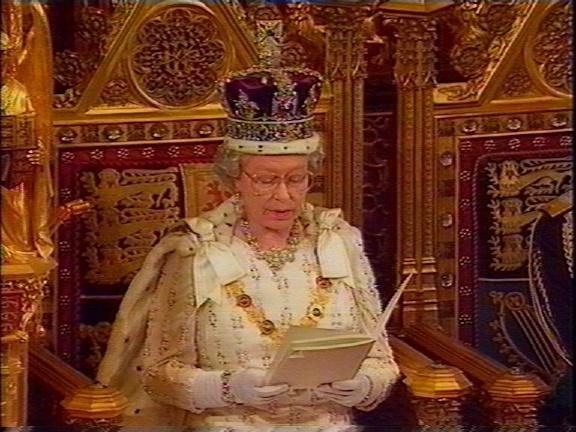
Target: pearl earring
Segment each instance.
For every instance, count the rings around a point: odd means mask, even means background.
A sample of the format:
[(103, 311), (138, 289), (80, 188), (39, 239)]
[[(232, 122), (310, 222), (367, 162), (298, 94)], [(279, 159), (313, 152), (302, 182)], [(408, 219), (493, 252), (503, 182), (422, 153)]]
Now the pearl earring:
[(242, 200), (241, 195), (239, 192), (235, 192), (233, 195), (232, 200), (234, 206), (237, 213), (242, 213), (243, 209), (243, 204)]

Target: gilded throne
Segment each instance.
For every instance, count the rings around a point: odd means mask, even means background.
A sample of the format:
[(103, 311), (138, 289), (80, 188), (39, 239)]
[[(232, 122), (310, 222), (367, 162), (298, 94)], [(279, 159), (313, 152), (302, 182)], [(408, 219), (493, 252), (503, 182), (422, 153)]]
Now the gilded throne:
[[(42, 10), (32, 7), (53, 26), (74, 23), (74, 38), (52, 37), (54, 62), (44, 74), (55, 81), (46, 111), (31, 103), (38, 113), (50, 113), (49, 126), (36, 125), (26, 134), (30, 147), (2, 150), (10, 159), (10, 170), (3, 171), (3, 185), (16, 174), (41, 136), (53, 166), (54, 201), (65, 208), (49, 216), (56, 241), (57, 268), (42, 293), (44, 313), (36, 312), (47, 334), (32, 345), (30, 371), (31, 404), (54, 413), (50, 420), (88, 425), (119, 422), (122, 398), (90, 381), (106, 347), (109, 329), (125, 287), (151, 247), (176, 220), (208, 208), (226, 195), (207, 169), (223, 134), (223, 111), (216, 101), (215, 81), (227, 71), (246, 68), (257, 62), (263, 36), (282, 30), (284, 61), (321, 70), (330, 82), (315, 115), (331, 160), (311, 193), (314, 202), (341, 207), (354, 223), (365, 226), (365, 239), (385, 300), (404, 273), (417, 272), (393, 320), (394, 344), (405, 378), (398, 391), (404, 414), (389, 420), (385, 408), (365, 422), (410, 425), (535, 425), (536, 412), (563, 365), (559, 356), (537, 353), (530, 338), (539, 323), (528, 293), (528, 234), (540, 208), (570, 185), (571, 82), (562, 59), (570, 56), (571, 13), (568, 2), (503, 4), (487, 2), (435, 3), (374, 2), (361, 5), (292, 3), (278, 7), (253, 2), (150, 2), (100, 1), (65, 9), (55, 1)], [(33, 96), (40, 82), (28, 79), (23, 62), (17, 77)], [(56, 228), (68, 214), (89, 208), (93, 210)], [(479, 414), (465, 400), (481, 401)], [(9, 425), (25, 423), (21, 412)], [(21, 29), (30, 29), (30, 19), (23, 19)], [(2, 134), (10, 129), (3, 114)], [(32, 425), (44, 421), (29, 414)]]

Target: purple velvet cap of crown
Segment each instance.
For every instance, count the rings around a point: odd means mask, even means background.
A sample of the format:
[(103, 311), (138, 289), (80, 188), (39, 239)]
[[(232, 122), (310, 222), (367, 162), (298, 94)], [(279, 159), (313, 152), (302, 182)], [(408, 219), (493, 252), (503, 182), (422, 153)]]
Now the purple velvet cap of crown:
[(252, 68), (247, 70), (233, 73), (224, 79), (220, 85), (220, 89), (223, 105), (228, 114), (227, 134), (229, 138), (243, 140), (273, 142), (286, 142), (313, 137), (314, 132), (312, 115), (320, 96), (322, 81), (321, 75), (317, 72), (309, 69), (295, 68)]

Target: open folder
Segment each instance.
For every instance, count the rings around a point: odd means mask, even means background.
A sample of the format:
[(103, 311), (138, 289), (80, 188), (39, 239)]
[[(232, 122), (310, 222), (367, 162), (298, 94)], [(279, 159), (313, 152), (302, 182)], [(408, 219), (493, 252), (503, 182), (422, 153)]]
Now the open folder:
[[(267, 385), (285, 383), (296, 389), (314, 388), (322, 384), (351, 379), (355, 376), (376, 340), (374, 337), (354, 332), (323, 328), (293, 326), (289, 327), (268, 371), (267, 378)], [(385, 308), (379, 320), (379, 327), (383, 332), (401, 295), (411, 278), (412, 273), (407, 276)]]
[(375, 341), (372, 337), (356, 333), (330, 329), (292, 326), (287, 330), (283, 342), (279, 348), (269, 370), (267, 380), (270, 385), (282, 383), (287, 383), (294, 389), (314, 388), (321, 384), (350, 379), (354, 377)]

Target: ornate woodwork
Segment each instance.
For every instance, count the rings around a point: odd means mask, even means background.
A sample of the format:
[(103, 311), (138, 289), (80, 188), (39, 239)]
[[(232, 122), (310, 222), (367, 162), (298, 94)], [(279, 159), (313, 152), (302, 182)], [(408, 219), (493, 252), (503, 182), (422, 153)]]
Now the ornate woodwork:
[[(549, 378), (562, 370), (542, 367), (518, 323), (534, 315), (523, 284), (491, 285), (486, 280), (526, 279), (526, 240), (534, 210), (570, 183), (572, 113), (572, 13), (569, 2), (381, 2), (368, 5), (269, 4), (219, 1), (201, 3), (101, 2), (99, 7), (79, 5), (71, 12), (74, 36), (56, 48), (54, 67), (53, 125), (42, 127), (49, 154), (54, 154), (58, 204), (83, 198), (95, 211), (61, 225), (57, 233), (58, 268), (54, 293), (54, 344), (57, 355), (92, 377), (105, 348), (115, 311), (129, 280), (155, 242), (178, 217), (195, 215), (227, 195), (210, 174), (211, 157), (224, 136), (224, 112), (216, 101), (215, 82), (227, 72), (252, 66), (257, 60), (259, 28), (280, 21), (285, 29), (281, 60), (288, 65), (304, 65), (323, 72), (328, 80), (316, 116), (328, 157), (325, 171), (312, 192), (313, 202), (343, 208), (347, 218), (363, 228), (366, 246), (384, 299), (403, 273), (417, 271), (397, 313), (395, 328), (425, 321), (440, 324), (445, 331), (502, 363)], [(497, 425), (534, 424), (534, 414), (542, 397), (542, 387), (507, 370), (499, 370), (501, 381), (482, 405)], [(464, 390), (457, 398), (438, 393), (413, 400), (421, 424), (452, 425), (468, 421), (460, 416), (465, 399)], [(35, 124), (24, 116), (9, 120), (2, 116), (2, 131), (21, 147), (10, 149), (15, 167), (24, 167), (28, 152), (36, 145), (32, 134), (13, 132)], [(526, 389), (526, 405), (497, 397), (509, 387)], [(430, 367), (420, 377), (446, 383), (445, 369)], [(14, 362), (12, 378), (18, 376), (19, 366)], [(9, 352), (12, 359), (20, 355), (16, 347)]]
[(2, 319), (1, 333), (2, 385), (1, 422), (2, 427), (22, 426), (26, 424), (25, 402), (27, 393), (27, 366), (28, 340), (42, 330), (36, 321), (42, 315), (41, 306), (48, 274), (53, 267), (53, 262), (37, 259), (24, 264), (3, 264), (1, 271), (2, 307), (1, 313)]
[(136, 30), (135, 41), (128, 60), (128, 68), (138, 91), (152, 104), (160, 107), (183, 109), (201, 104), (212, 96), (216, 89), (220, 70), (227, 70), (226, 61), (230, 59), (229, 48), (223, 41), (222, 30), (217, 27), (205, 9), (188, 7), (173, 7), (161, 10), (152, 15)]
[[(39, 427), (50, 426), (96, 426), (110, 428), (119, 423), (127, 404), (127, 399), (112, 388), (105, 388), (97, 383), (93, 383), (90, 379), (63, 361), (37, 342), (32, 342), (30, 346), (28, 362), (29, 366), (31, 382), (34, 386), (34, 392), (30, 394), (29, 400), (33, 409), (29, 412), (28, 423)], [(35, 410), (42, 408), (41, 413)]]
[(333, 151), (330, 158), (331, 169), (340, 188), (331, 190), (334, 201), (341, 204), (348, 219), (358, 226), (362, 224), (361, 210), (363, 158), (362, 148), (363, 136), (363, 104), (364, 90), (363, 85), (366, 74), (364, 52), (354, 48), (365, 43), (366, 35), (362, 30), (365, 21), (373, 9), (368, 6), (340, 7), (329, 6), (317, 7), (317, 13), (324, 24), (326, 35), (326, 77), (329, 81), (332, 98), (332, 105), (330, 139)]
[(396, 61), (394, 73), (398, 91), (398, 150), (402, 156), (397, 163), (403, 168), (398, 171), (397, 184), (402, 186), (406, 193), (399, 195), (399, 218), (404, 221), (399, 227), (398, 259), (403, 273), (418, 272), (413, 285), (407, 288), (403, 301), (403, 318), (406, 325), (419, 320), (438, 320), (438, 301), (434, 279), (436, 271), (436, 259), (433, 247), (434, 240), (433, 219), (433, 168), (429, 163), (434, 148), (433, 121), (435, 73), (434, 62), (435, 22), (427, 16), (416, 18), (397, 18), (393, 23), (397, 32), (397, 42)]
[(548, 88), (562, 96), (572, 94), (573, 86), (572, 80), (573, 40), (573, 23), (571, 3), (567, 1), (561, 1), (550, 5), (544, 13), (538, 25), (538, 29), (530, 44), (532, 56), (530, 56), (540, 75)]
[(427, 324), (418, 324), (406, 328), (403, 334), (407, 341), (422, 351), (462, 370), (476, 385), (476, 403), (481, 403), (485, 409), (484, 413), (488, 416), (488, 423), (494, 427), (535, 427), (539, 425), (536, 415), (550, 389), (540, 378), (533, 374), (525, 373), (516, 368), (509, 369), (463, 344), (442, 331)]
[(465, 400), (472, 388), (472, 384), (460, 369), (435, 362), (429, 357), (409, 345), (401, 338), (392, 336), (390, 342), (400, 366), (401, 371), (405, 377), (403, 381), (410, 390), (411, 400), (419, 426), (456, 427), (464, 423), (463, 409)]
[(436, 96), (439, 101), (459, 101), (476, 100), (498, 67), (504, 57), (512, 48), (513, 43), (518, 40), (518, 34), (527, 27), (528, 18), (535, 7), (535, 3), (523, 2), (515, 4), (501, 4), (490, 2), (479, 2), (465, 1), (455, 6), (454, 14), (456, 18), (455, 23), (457, 33), (455, 45), (452, 50), (450, 57), (454, 68), (466, 79), (465, 83), (440, 85)]

